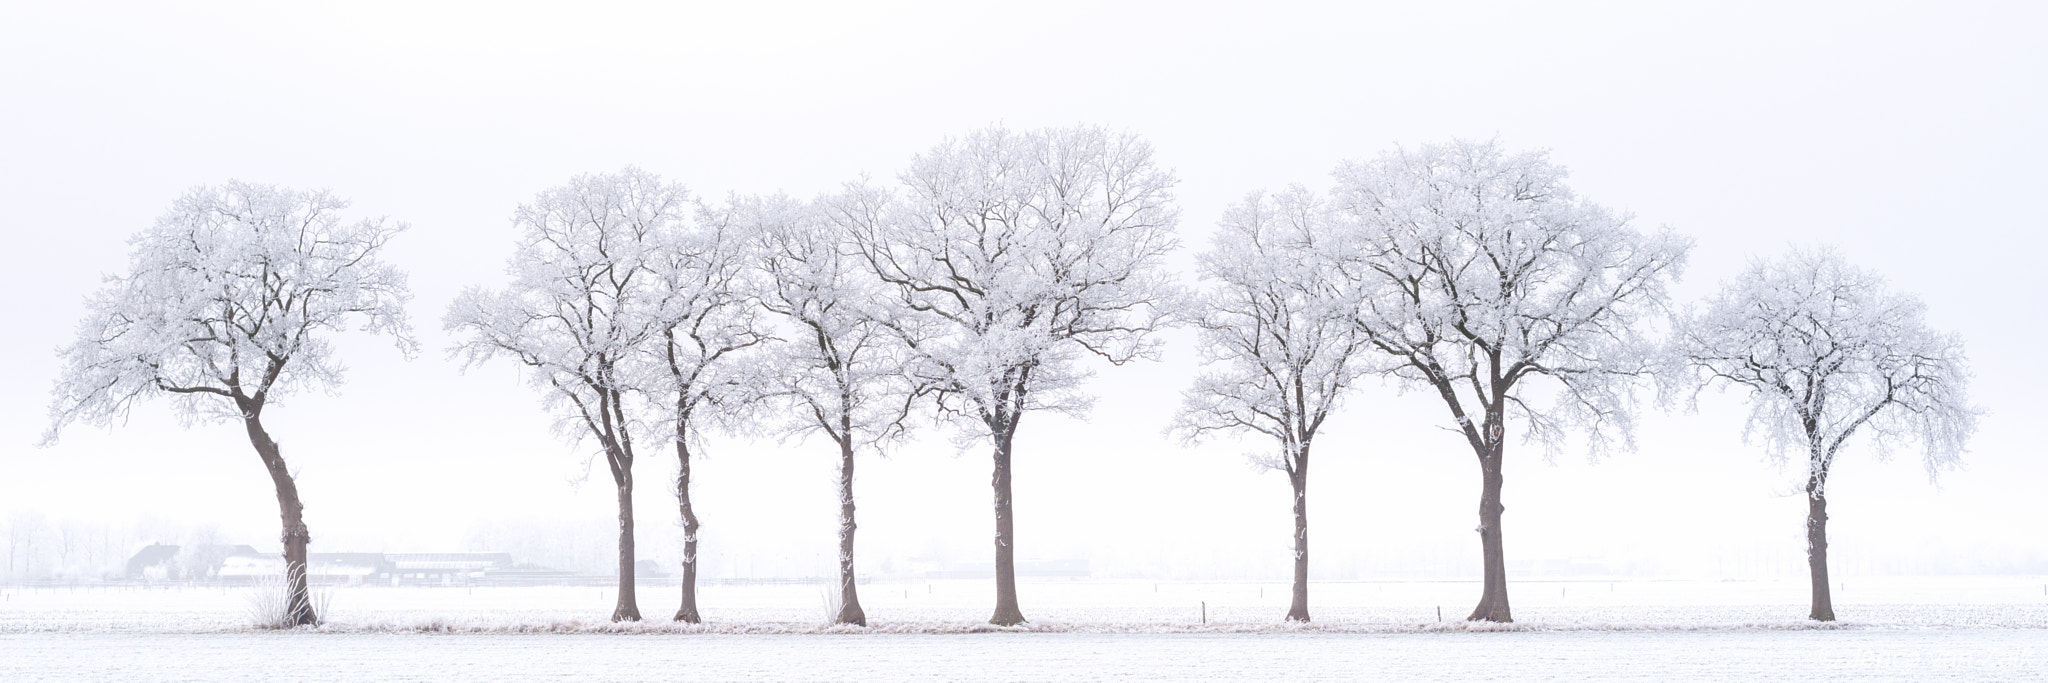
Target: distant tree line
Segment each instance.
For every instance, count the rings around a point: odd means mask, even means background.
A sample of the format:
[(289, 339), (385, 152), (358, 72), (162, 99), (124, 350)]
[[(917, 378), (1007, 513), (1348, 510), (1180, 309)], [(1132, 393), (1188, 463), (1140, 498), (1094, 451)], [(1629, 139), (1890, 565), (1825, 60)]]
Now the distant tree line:
[[(5, 538), (5, 549), (0, 551), (0, 584), (84, 584), (136, 579), (134, 563), (141, 547), (159, 544), (179, 547), (168, 563), (161, 563), (162, 577), (141, 576), (148, 580), (209, 581), (226, 557), (243, 547), (215, 522), (196, 523), (145, 513), (122, 523), (90, 518), (49, 517), (35, 510), (20, 509), (0, 517), (0, 538)], [(507, 552), (521, 564), (584, 575), (598, 575), (610, 572), (617, 554), (608, 519), (527, 517), (475, 522), (462, 534), (461, 547)], [(673, 552), (664, 542), (663, 554)]]
[(51, 519), (36, 511), (15, 510), (5, 518), (5, 567), (0, 569), (0, 583), (49, 582), (71, 583), (97, 581), (124, 575), (127, 562), (138, 545), (157, 542), (188, 546), (194, 551), (179, 557), (177, 565), (170, 568), (180, 576), (203, 577), (212, 567), (213, 559), (224, 556), (230, 547), (214, 524), (188, 525), (148, 516), (126, 525), (71, 519)]
[[(1686, 402), (1714, 385), (1746, 390), (1751, 425), (1775, 458), (1805, 461), (1814, 620), (1834, 619), (1827, 588), (1826, 483), (1835, 457), (1856, 434), (1871, 434), (1881, 456), (1903, 446), (1922, 452), (1930, 476), (1956, 463), (1975, 425), (1961, 340), (1926, 327), (1921, 304), (1823, 248), (1761, 261), (1705, 303), (1674, 307), (1666, 290), (1682, 271), (1691, 241), (1666, 229), (1652, 231), (1573, 192), (1547, 155), (1465, 140), (1392, 151), (1337, 167), (1331, 188), (1254, 192), (1226, 210), (1190, 284), (1161, 265), (1178, 246), (1173, 173), (1156, 165), (1150, 145), (1135, 135), (1082, 126), (1024, 131), (983, 129), (919, 153), (891, 182), (854, 181), (817, 198), (737, 194), (711, 201), (639, 168), (577, 177), (516, 207), (517, 246), (502, 286), (463, 291), (444, 315), (466, 367), (500, 359), (518, 363), (565, 435), (594, 444), (616, 486), (618, 513), (616, 621), (641, 619), (635, 588), (634, 467), (641, 455), (672, 448), (679, 470), (672, 489), (684, 533), (677, 621), (696, 622), (699, 518), (691, 500), (691, 456), (705, 431), (824, 436), (838, 454), (840, 623), (865, 624), (855, 576), (856, 458), (904, 441), (919, 418), (934, 418), (991, 450), (996, 592), (992, 624), (1024, 623), (1015, 583), (1014, 438), (1031, 412), (1087, 413), (1086, 357), (1118, 365), (1157, 356), (1160, 329), (1192, 325), (1207, 369), (1186, 390), (1171, 431), (1191, 443), (1216, 433), (1259, 433), (1273, 440), (1256, 464), (1285, 474), (1293, 495), (1293, 592), (1287, 620), (1309, 621), (1307, 493), (1311, 448), (1321, 428), (1363, 377), (1380, 377), (1448, 410), (1448, 426), (1479, 464), (1484, 586), (1470, 620), (1511, 622), (1504, 545), (1504, 464), (1511, 435), (1555, 454), (1579, 438), (1591, 454), (1632, 443), (1638, 385)], [(390, 336), (411, 356), (405, 275), (379, 258), (403, 224), (339, 218), (347, 203), (328, 194), (232, 182), (193, 190), (135, 240), (130, 269), (92, 297), (56, 387), (47, 444), (74, 421), (108, 426), (142, 398), (168, 397), (187, 419), (239, 421), (277, 489), (294, 624), (317, 620), (305, 595), (306, 530), (292, 474), (260, 415), (278, 393), (340, 382), (327, 336), (349, 325)]]

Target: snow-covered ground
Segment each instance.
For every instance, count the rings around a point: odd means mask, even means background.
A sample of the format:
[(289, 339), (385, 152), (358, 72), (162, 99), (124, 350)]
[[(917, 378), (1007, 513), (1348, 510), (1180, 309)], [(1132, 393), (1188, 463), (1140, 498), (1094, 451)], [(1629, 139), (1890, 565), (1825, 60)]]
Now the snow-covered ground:
[[(1801, 579), (1765, 581), (1518, 581), (1510, 584), (1518, 630), (1683, 630), (1767, 627), (1807, 628), (1807, 584)], [(1257, 631), (1280, 629), (1288, 600), (1287, 583), (1160, 582), (1129, 580), (1044, 580), (1020, 582), (1020, 600), (1033, 630), (1102, 632)], [(604, 587), (335, 587), (316, 589), (327, 594), (327, 631), (608, 631), (615, 590)], [(0, 633), (91, 632), (199, 633), (246, 630), (253, 588), (169, 587), (0, 588)], [(1843, 625), (1855, 628), (2048, 628), (2048, 576), (1855, 578), (1837, 583), (1834, 602)], [(1312, 582), (1310, 631), (1417, 631), (1460, 628), (1478, 592), (1476, 582)], [(859, 588), (873, 630), (948, 631), (980, 626), (993, 605), (993, 584), (988, 579), (869, 583)], [(822, 584), (700, 586), (700, 606), (710, 632), (818, 631), (827, 617)], [(648, 621), (624, 630), (667, 630), (680, 593), (673, 584), (642, 583), (638, 602)]]
[(272, 633), (248, 628), (249, 588), (0, 588), (0, 680), (274, 680), (280, 676), (333, 680), (468, 680), (576, 678), (599, 680), (861, 679), (865, 680), (1228, 679), (1489, 679), (1745, 679), (2048, 680), (2048, 577), (1848, 578), (1837, 590), (1838, 625), (1820, 628), (1806, 619), (1803, 581), (1520, 581), (1511, 586), (1518, 622), (1504, 632), (1479, 632), (1460, 620), (1478, 588), (1470, 582), (1313, 583), (1310, 598), (1315, 624), (1301, 629), (1280, 623), (1288, 597), (1285, 583), (1204, 583), (1094, 580), (1024, 582), (1019, 593), (1031, 625), (1015, 632), (982, 633), (992, 594), (991, 581), (878, 582), (860, 587), (872, 629), (824, 628), (823, 587), (816, 585), (704, 586), (699, 599), (708, 623), (687, 629), (665, 621), (678, 596), (674, 587), (642, 586), (640, 604), (649, 621), (621, 628), (606, 621), (614, 594), (601, 588), (332, 588), (326, 627)]
[(2024, 681), (2048, 677), (2048, 637), (2030, 630), (1961, 629), (1921, 631), (1545, 632), (1411, 634), (1037, 634), (796, 636), (770, 635), (683, 637), (571, 635), (227, 634), (100, 633), (62, 637), (0, 634), (0, 681), (162, 681), (483, 681), (516, 680), (640, 681), (1157, 680), (1779, 680)]

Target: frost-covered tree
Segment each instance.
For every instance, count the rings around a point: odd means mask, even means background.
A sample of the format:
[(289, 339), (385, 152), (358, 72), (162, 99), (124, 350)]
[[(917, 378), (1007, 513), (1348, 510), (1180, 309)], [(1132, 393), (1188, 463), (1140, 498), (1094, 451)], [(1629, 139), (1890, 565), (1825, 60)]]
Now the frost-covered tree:
[(1962, 342), (1956, 335), (1931, 330), (1924, 321), (1924, 306), (1916, 297), (1889, 292), (1882, 277), (1845, 263), (1834, 251), (1796, 251), (1783, 259), (1757, 262), (1680, 323), (1672, 356), (1693, 371), (1684, 377), (1697, 391), (1710, 386), (1747, 388), (1750, 408), (1746, 436), (1761, 433), (1771, 456), (1782, 464), (1796, 453), (1806, 461), (1804, 488), (1809, 505), (1806, 529), (1812, 592), (1810, 619), (1833, 621), (1827, 563), (1827, 483), (1832, 464), (1853, 436), (1867, 433), (1881, 460), (1902, 445), (1917, 445), (1930, 478), (1957, 463), (1975, 429), (1978, 411), (1969, 404), (1966, 393), (1968, 374)]
[(56, 383), (46, 446), (73, 421), (108, 426), (142, 399), (166, 397), (187, 422), (240, 422), (273, 484), (280, 509), (288, 595), (284, 623), (302, 625), (318, 622), (307, 593), (306, 554), (310, 537), (296, 483), (279, 444), (261, 423), (265, 407), (294, 390), (337, 387), (343, 375), (327, 336), (354, 325), (367, 332), (390, 334), (408, 358), (416, 348), (403, 308), (409, 296), (404, 274), (379, 260), (385, 244), (406, 226), (379, 218), (347, 222), (339, 215), (349, 203), (328, 193), (232, 181), (217, 187), (198, 187), (183, 196), (149, 229), (134, 237), (128, 274), (109, 278), (105, 287), (89, 298), (77, 341), (61, 350), (66, 365)]
[(852, 245), (849, 231), (828, 216), (831, 199), (816, 204), (775, 196), (744, 198), (733, 202), (733, 216), (755, 239), (761, 280), (760, 304), (779, 321), (781, 330), (763, 358), (762, 389), (777, 400), (772, 405), (787, 416), (770, 426), (788, 436), (824, 435), (837, 447), (839, 514), (838, 536), (839, 604), (834, 623), (867, 625), (859, 600), (855, 570), (855, 456), (864, 449), (879, 453), (886, 444), (907, 434), (905, 421), (919, 392), (906, 370), (905, 346), (885, 325), (889, 313), (880, 283)]
[(9, 558), (6, 577), (11, 583), (37, 578), (35, 572), (38, 545), (38, 539), (42, 537), (48, 525), (46, 517), (39, 511), (17, 509), (10, 512), (9, 520)]
[(443, 324), (461, 338), (453, 350), (470, 367), (501, 356), (519, 362), (558, 418), (557, 431), (594, 438), (613, 478), (619, 510), (618, 595), (613, 621), (640, 620), (634, 581), (635, 555), (633, 494), (634, 430), (646, 425), (648, 407), (634, 397), (646, 395), (651, 375), (648, 348), (664, 331), (656, 324), (659, 251), (672, 227), (686, 220), (692, 207), (685, 189), (630, 166), (620, 173), (577, 176), (565, 185), (547, 190), (514, 211), (513, 224), (522, 233), (508, 267), (512, 282), (503, 290), (467, 289), (451, 305)]
[(912, 351), (914, 369), (935, 388), (939, 412), (963, 427), (969, 437), (988, 437), (993, 447), (996, 604), (990, 623), (1010, 626), (1025, 621), (1017, 602), (1011, 477), (1012, 445), (1022, 417), (1035, 409), (1080, 414), (1090, 402), (1078, 387), (1087, 374), (1075, 366), (1081, 355), (1092, 353), (1116, 365), (1150, 355), (1156, 342), (1149, 339), (1177, 292), (1159, 269), (1160, 258), (1176, 245), (1171, 173), (1154, 165), (1150, 146), (1137, 137), (1090, 126), (1015, 132), (995, 127), (945, 142), (920, 155), (900, 177), (900, 196), (857, 187), (842, 214), (854, 227), (858, 247), (902, 313), (890, 326)]
[[(747, 231), (755, 227), (737, 219), (734, 210), (704, 212), (701, 221), (683, 221), (680, 216), (657, 223), (656, 245), (648, 261), (651, 275), (644, 308), (651, 328), (645, 359), (654, 365), (641, 388), (668, 428), (679, 463), (675, 488), (683, 530), (682, 595), (674, 620), (691, 623), (701, 622), (696, 599), (700, 523), (691, 500), (691, 443), (699, 426), (721, 409), (730, 409), (738, 397), (753, 393), (747, 370), (736, 354), (763, 341), (765, 335), (758, 309), (744, 280), (748, 265)], [(665, 197), (682, 198), (681, 186), (667, 186)]]
[[(1511, 621), (1502, 542), (1502, 484), (1506, 423), (1512, 416), (1525, 425), (1527, 438), (1556, 450), (1574, 427), (1586, 433), (1596, 455), (1614, 430), (1632, 440), (1633, 381), (1651, 356), (1643, 325), (1665, 304), (1667, 282), (1678, 275), (1690, 242), (1667, 231), (1644, 235), (1622, 217), (1575, 195), (1565, 184), (1566, 173), (1539, 152), (1509, 153), (1493, 142), (1455, 142), (1389, 152), (1369, 162), (1344, 164), (1337, 168), (1332, 217), (1347, 236), (1340, 281), (1357, 290), (1356, 324), (1374, 350), (1390, 359), (1387, 375), (1440, 397), (1481, 468), (1480, 534), (1484, 559), (1484, 590), (1469, 620)], [(1525, 400), (1530, 384), (1555, 390), (1555, 401)]]
[(1215, 285), (1202, 293), (1193, 310), (1203, 360), (1223, 367), (1199, 376), (1189, 390), (1173, 429), (1193, 441), (1213, 432), (1257, 432), (1277, 441), (1277, 454), (1253, 456), (1255, 465), (1286, 474), (1293, 494), (1294, 538), (1292, 601), (1286, 619), (1309, 622), (1307, 490), (1311, 443), (1358, 373), (1367, 348), (1353, 321), (1353, 303), (1324, 268), (1333, 250), (1322, 203), (1303, 188), (1272, 196), (1255, 194), (1226, 210), (1210, 250), (1199, 257), (1201, 276)]

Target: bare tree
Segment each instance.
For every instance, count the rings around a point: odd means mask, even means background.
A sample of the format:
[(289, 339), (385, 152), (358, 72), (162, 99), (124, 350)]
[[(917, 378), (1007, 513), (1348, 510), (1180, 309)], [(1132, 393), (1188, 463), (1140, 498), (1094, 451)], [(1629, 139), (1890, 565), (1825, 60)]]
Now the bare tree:
[(181, 574), (189, 580), (201, 580), (212, 578), (224, 561), (231, 549), (225, 544), (217, 523), (202, 523), (192, 529), (180, 540), (181, 546), (177, 559)]
[(907, 434), (905, 421), (920, 391), (906, 371), (905, 345), (885, 325), (892, 308), (883, 304), (884, 290), (852, 244), (849, 221), (835, 221), (829, 216), (834, 200), (808, 204), (781, 195), (735, 199), (731, 215), (755, 239), (761, 282), (760, 304), (779, 319), (784, 329), (763, 360), (762, 389), (794, 409), (774, 425), (780, 433), (800, 437), (819, 432), (831, 440), (838, 450), (839, 524), (838, 528), (839, 602), (833, 623), (867, 625), (858, 596), (855, 569), (855, 455), (864, 448), (880, 452), (885, 444)]
[(705, 211), (700, 221), (666, 220), (649, 263), (654, 277), (647, 291), (647, 312), (652, 316), (648, 352), (655, 368), (642, 388), (670, 430), (679, 465), (675, 490), (684, 532), (682, 594), (674, 620), (698, 624), (701, 620), (696, 601), (699, 520), (690, 497), (693, 428), (723, 406), (732, 406), (735, 396), (753, 393), (735, 354), (762, 342), (766, 336), (759, 319), (759, 311), (743, 279), (748, 266), (747, 225), (735, 221), (731, 211)]
[(79, 555), (83, 545), (85, 529), (77, 522), (67, 519), (61, 521), (56, 527), (56, 565), (61, 573), (70, 575), (75, 579), (77, 575)]
[(1806, 528), (1812, 593), (1810, 619), (1834, 621), (1827, 564), (1827, 485), (1831, 466), (1849, 440), (1860, 431), (1871, 435), (1881, 460), (1899, 445), (1918, 443), (1930, 479), (1957, 463), (1975, 429), (1978, 412), (1966, 399), (1968, 373), (1961, 340), (1955, 334), (1933, 331), (1924, 322), (1924, 306), (1916, 297), (1888, 292), (1883, 278), (1845, 263), (1834, 251), (1797, 251), (1780, 260), (1758, 262), (1680, 323), (1672, 357), (1693, 370), (1682, 378), (1693, 386), (1692, 400), (1707, 386), (1747, 388), (1750, 412), (1746, 434), (1763, 433), (1771, 457), (1782, 463), (1796, 452), (1806, 459), (1804, 486), (1809, 505)]
[[(1596, 455), (1613, 427), (1632, 441), (1632, 386), (1650, 356), (1641, 324), (1665, 302), (1665, 286), (1681, 267), (1690, 242), (1667, 231), (1645, 236), (1627, 220), (1578, 197), (1564, 184), (1565, 172), (1539, 152), (1507, 153), (1496, 143), (1457, 142), (1389, 152), (1370, 162), (1344, 164), (1335, 172), (1334, 217), (1349, 234), (1340, 280), (1357, 290), (1357, 326), (1376, 351), (1393, 359), (1387, 373), (1401, 382), (1429, 389), (1444, 401), (1458, 431), (1477, 457), (1482, 477), (1479, 532), (1484, 556), (1484, 591), (1469, 620), (1511, 621), (1501, 529), (1505, 422), (1515, 416), (1527, 426), (1527, 438), (1558, 450), (1569, 428), (1584, 428)], [(1556, 400), (1546, 406), (1523, 399), (1524, 384), (1541, 382), (1557, 389)]]
[(37, 511), (20, 509), (11, 511), (9, 519), (9, 552), (8, 575), (10, 580), (18, 582), (33, 579), (37, 545), (36, 540), (47, 526), (45, 515)]
[(1150, 146), (1135, 136), (1089, 127), (1014, 132), (995, 127), (945, 142), (916, 158), (900, 178), (904, 190), (900, 198), (868, 188), (853, 188), (840, 214), (855, 228), (857, 246), (903, 312), (890, 325), (912, 352), (915, 370), (935, 387), (939, 413), (993, 444), (996, 604), (990, 623), (1013, 626), (1025, 620), (1017, 604), (1011, 470), (1013, 441), (1022, 416), (1035, 409), (1080, 414), (1090, 402), (1078, 389), (1086, 374), (1074, 366), (1081, 353), (1092, 353), (1116, 365), (1150, 355), (1156, 343), (1147, 336), (1157, 328), (1176, 291), (1157, 267), (1162, 256), (1176, 246), (1171, 173), (1154, 166)]
[(338, 386), (343, 374), (326, 337), (357, 320), (367, 332), (391, 334), (408, 358), (416, 348), (403, 310), (409, 295), (403, 273), (378, 260), (382, 247), (405, 226), (376, 218), (345, 224), (338, 214), (348, 203), (324, 191), (309, 192), (231, 181), (221, 186), (196, 188), (178, 200), (154, 226), (134, 238), (129, 273), (114, 277), (88, 301), (78, 340), (61, 351), (67, 364), (56, 384), (51, 427), (43, 443), (54, 443), (61, 428), (77, 420), (105, 427), (143, 398), (167, 396), (187, 422), (240, 421), (274, 485), (280, 509), (289, 595), (288, 624), (303, 625), (318, 621), (306, 591), (306, 551), (310, 538), (296, 484), (279, 445), (262, 426), (262, 412), (275, 399), (297, 388)]
[(558, 413), (558, 431), (595, 438), (615, 484), (618, 507), (618, 596), (613, 621), (640, 620), (636, 594), (633, 498), (634, 430), (645, 423), (642, 406), (628, 404), (645, 390), (650, 363), (643, 358), (651, 340), (661, 335), (654, 309), (659, 274), (653, 270), (664, 233), (686, 217), (690, 204), (685, 189), (630, 166), (617, 174), (581, 175), (517, 208), (512, 222), (523, 232), (508, 269), (513, 280), (503, 291), (466, 290), (452, 303), (445, 319), (446, 328), (464, 337), (452, 351), (465, 358), (465, 368), (501, 356), (521, 362), (548, 407)]
[(1203, 294), (1194, 311), (1204, 360), (1225, 367), (1199, 376), (1189, 390), (1173, 429), (1192, 441), (1212, 432), (1256, 432), (1273, 438), (1280, 448), (1277, 455), (1254, 456), (1254, 465), (1286, 474), (1293, 493), (1294, 537), (1292, 601), (1286, 619), (1309, 622), (1307, 491), (1310, 449), (1317, 433), (1361, 370), (1358, 364), (1368, 347), (1353, 322), (1353, 303), (1323, 268), (1333, 250), (1322, 203), (1305, 189), (1297, 188), (1273, 197), (1255, 194), (1226, 210), (1211, 251), (1199, 256), (1202, 276), (1218, 285)]

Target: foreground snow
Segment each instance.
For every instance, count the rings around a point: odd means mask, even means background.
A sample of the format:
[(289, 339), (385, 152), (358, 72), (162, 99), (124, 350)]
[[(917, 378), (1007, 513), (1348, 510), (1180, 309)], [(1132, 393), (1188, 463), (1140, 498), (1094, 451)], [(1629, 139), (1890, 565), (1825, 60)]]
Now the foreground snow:
[[(1520, 582), (1511, 587), (1518, 621), (1510, 625), (1470, 624), (1462, 620), (1477, 592), (1471, 582), (1318, 582), (1311, 586), (1312, 625), (1284, 624), (1288, 595), (1285, 583), (1207, 583), (1098, 580), (1028, 582), (1019, 586), (1029, 623), (1012, 631), (1081, 633), (1424, 632), (1480, 630), (1679, 630), (1883, 628), (1995, 628), (2048, 629), (2048, 577), (1912, 577), (1849, 579), (1836, 592), (1840, 623), (1807, 622), (1804, 581), (1622, 581)], [(323, 632), (463, 632), (960, 633), (996, 630), (985, 624), (992, 601), (989, 581), (946, 580), (927, 582), (878, 582), (860, 587), (871, 628), (828, 627), (821, 585), (703, 586), (699, 593), (706, 624), (692, 626), (668, 622), (680, 593), (675, 586), (641, 585), (639, 605), (650, 620), (626, 625), (608, 622), (612, 590), (593, 587), (331, 587)], [(250, 630), (248, 588), (0, 588), (0, 633), (113, 632), (192, 633)]]
[[(1044, 581), (1020, 585), (1029, 624), (1011, 630), (988, 627), (989, 581), (882, 582), (861, 586), (872, 628), (827, 627), (820, 585), (705, 586), (702, 597), (707, 624), (692, 627), (657, 618), (629, 625), (607, 622), (611, 592), (601, 588), (333, 588), (328, 624), (316, 629), (265, 632), (248, 626), (249, 588), (0, 588), (0, 680), (271, 680), (296, 677), (326, 680), (566, 678), (617, 680), (1306, 679), (1776, 679), (2036, 680), (2048, 677), (2048, 577), (1849, 579), (1838, 594), (1839, 623), (1806, 622), (1803, 582), (1521, 582), (1512, 587), (1518, 621), (1510, 625), (1469, 624), (1461, 619), (1476, 591), (1468, 582), (1317, 583), (1312, 586), (1313, 625), (1285, 624), (1286, 584), (1123, 581)], [(676, 588), (642, 586), (642, 612), (655, 617), (673, 610)]]
[(1115, 635), (1093, 634), (873, 635), (822, 638), (778, 635), (673, 638), (604, 636), (325, 634), (317, 633), (0, 635), (0, 680), (206, 680), (210, 681), (553, 680), (659, 681), (736, 680), (1649, 680), (2039, 680), (2048, 674), (2048, 640), (2038, 631), (2002, 629), (1951, 630), (1743, 631), (1652, 633), (1539, 632), (1375, 635), (1303, 634)]

